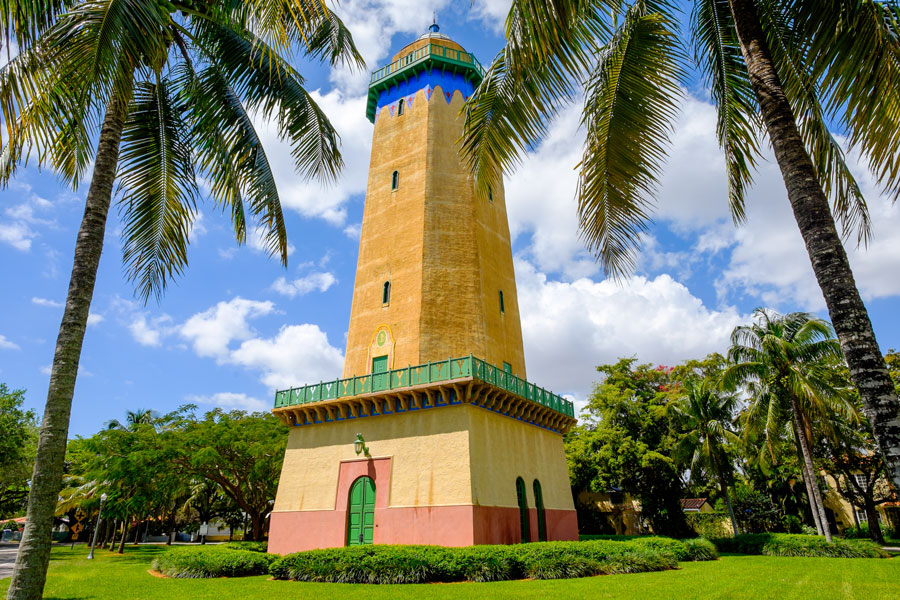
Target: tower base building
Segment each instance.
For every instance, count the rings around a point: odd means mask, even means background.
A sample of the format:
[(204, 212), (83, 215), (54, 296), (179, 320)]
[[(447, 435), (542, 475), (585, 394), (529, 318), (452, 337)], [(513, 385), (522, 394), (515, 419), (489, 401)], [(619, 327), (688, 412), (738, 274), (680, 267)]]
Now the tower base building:
[(487, 198), (477, 196), (455, 145), (463, 129), (460, 111), (484, 74), (476, 59), (436, 27), (399, 52), (391, 64), (372, 73), (367, 113), (375, 128), (343, 378), (277, 392), (274, 411), (291, 428), (270, 528), (269, 551), (281, 554), (311, 549), (361, 544), (428, 544), (454, 546), (579, 538), (562, 437), (576, 423), (572, 403), (525, 380), (525, 361), (503, 189), (491, 190)]

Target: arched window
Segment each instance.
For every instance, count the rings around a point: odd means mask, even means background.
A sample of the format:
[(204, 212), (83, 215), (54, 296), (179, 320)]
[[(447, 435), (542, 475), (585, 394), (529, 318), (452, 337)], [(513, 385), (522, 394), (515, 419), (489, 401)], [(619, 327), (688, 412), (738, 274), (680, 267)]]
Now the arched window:
[(530, 542), (530, 527), (525, 484), (522, 478), (518, 477), (516, 481), (516, 486), (517, 500), (519, 508), (520, 520), (521, 542)]
[(391, 281), (385, 281), (383, 285), (383, 294), (382, 301), (383, 305), (387, 305), (390, 301), (391, 285)]
[(400, 99), (398, 105), (398, 110), (397, 112), (398, 116), (403, 115), (405, 107), (405, 103), (404, 99)]
[(505, 313), (505, 307), (503, 291), (499, 291), (499, 303), (500, 311), (501, 313)]
[(399, 172), (395, 170), (392, 174), (392, 185), (391, 189), (393, 190), (397, 190), (399, 186)]
[(536, 478), (533, 483), (533, 487), (538, 525), (538, 535), (539, 541), (547, 541), (545, 513), (540, 482)]

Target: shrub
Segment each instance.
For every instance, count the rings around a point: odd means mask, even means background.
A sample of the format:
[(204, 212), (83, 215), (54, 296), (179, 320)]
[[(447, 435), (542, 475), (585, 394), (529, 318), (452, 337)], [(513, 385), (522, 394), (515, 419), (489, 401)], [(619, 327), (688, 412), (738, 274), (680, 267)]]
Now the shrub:
[(644, 572), (674, 568), (677, 562), (672, 556), (650, 547), (629, 543), (605, 541), (587, 542), (547, 542), (518, 545), (487, 545), (458, 548), (427, 546), (361, 546), (307, 551), (285, 556), (272, 562), (269, 572), (274, 578), (321, 582), (364, 583), (421, 583), (437, 581), (498, 581), (530, 577), (544, 579), (579, 577), (600, 574)]
[(732, 538), (718, 538), (712, 541), (720, 552), (776, 556), (859, 558), (887, 558), (890, 556), (876, 544), (868, 540), (855, 540), (835, 538), (830, 544), (823, 537), (794, 534), (743, 534)]
[(265, 553), (267, 552), (267, 542), (261, 541), (234, 541), (223, 544), (222, 546), (229, 549), (244, 550)]
[(182, 578), (202, 578), (235, 577), (266, 574), (275, 557), (264, 553), (216, 546), (174, 547), (154, 559), (152, 568), (169, 577)]
[(686, 521), (691, 528), (697, 535), (708, 538), (719, 537), (724, 537), (732, 534), (733, 530), (731, 524), (728, 514), (721, 512), (713, 512), (703, 513), (698, 512), (685, 514)]
[(718, 559), (718, 552), (715, 545), (709, 540), (704, 538), (694, 538), (696, 539), (681, 540), (688, 552), (688, 557), (684, 560), (691, 561), (709, 561)]

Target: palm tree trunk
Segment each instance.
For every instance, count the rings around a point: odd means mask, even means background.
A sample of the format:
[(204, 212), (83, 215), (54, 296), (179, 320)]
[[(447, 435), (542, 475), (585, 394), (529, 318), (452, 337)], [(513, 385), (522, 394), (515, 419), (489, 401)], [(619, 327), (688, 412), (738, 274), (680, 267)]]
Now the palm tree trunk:
[(57, 339), (48, 392), (37, 449), (27, 509), (26, 522), (7, 596), (8, 600), (38, 600), (42, 596), (51, 549), (53, 517), (62, 483), (62, 477), (71, 407), (82, 346), (106, 229), (106, 223), (118, 161), (120, 144), (127, 106), (121, 102), (111, 102), (105, 115), (99, 138), (92, 181), (86, 198), (84, 214), (76, 242), (74, 260), (65, 308)]
[(126, 542), (129, 524), (129, 515), (126, 514), (125, 518), (123, 520), (123, 525), (122, 534), (117, 552), (119, 554), (123, 554)]
[(802, 460), (809, 477), (807, 481), (808, 494), (813, 510), (817, 512), (825, 538), (828, 542), (832, 542), (832, 537), (830, 527), (828, 523), (821, 494), (818, 486), (815, 468), (812, 462), (810, 449), (803, 425), (800, 410), (796, 399), (792, 398), (791, 403), (794, 423), (796, 430), (796, 434), (800, 444)]
[(725, 484), (724, 479), (720, 478), (721, 486), (720, 484), (721, 493), (726, 504), (733, 529), (734, 535), (736, 536), (740, 534), (738, 525), (735, 516), (727, 485)]
[(800, 134), (790, 105), (785, 95), (752, 0), (729, 0), (749, 77), (761, 109), (762, 116), (786, 185), (790, 202), (849, 369), (851, 379), (862, 397), (864, 411), (873, 428), (875, 438), (885, 462), (888, 476), (895, 488), (900, 489), (900, 401), (895, 392), (865, 306), (861, 298), (825, 195)]
[[(803, 476), (804, 482), (807, 488), (807, 497), (809, 501), (811, 513), (819, 536), (825, 536), (825, 529), (820, 517), (819, 507), (817, 503), (811, 487), (816, 481), (814, 477), (807, 468), (805, 461), (801, 460)], [(802, 458), (803, 451), (798, 442), (797, 450)]]

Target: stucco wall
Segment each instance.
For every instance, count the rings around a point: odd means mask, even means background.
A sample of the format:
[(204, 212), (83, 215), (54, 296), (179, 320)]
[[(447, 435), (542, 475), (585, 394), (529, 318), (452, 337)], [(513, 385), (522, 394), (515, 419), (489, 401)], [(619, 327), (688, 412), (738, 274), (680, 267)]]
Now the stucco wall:
[(389, 415), (291, 428), (274, 509), (280, 511), (335, 510), (341, 461), (358, 459), (352, 447), (358, 432), (363, 434), (373, 458), (391, 458), (392, 463), (387, 504), (391, 507), (472, 504), (469, 466), (468, 421), (467, 406), (451, 406), (394, 415)]
[[(462, 94), (454, 91), (449, 102), (439, 86), (432, 91), (419, 90), (401, 117), (390, 112), (394, 107), (383, 108), (376, 121), (354, 294), (343, 377), (366, 374), (370, 369), (369, 347), (376, 329), (384, 325), (390, 327), (396, 341), (391, 368), (472, 354), (499, 366), (508, 361), (516, 375), (526, 377), (520, 320), (503, 188), (493, 191), (493, 202), (476, 196), (471, 178), (463, 166), (456, 144), (462, 130)], [(383, 283), (391, 280), (390, 305), (382, 306)], [(391, 173), (399, 172), (399, 189), (391, 191)], [(499, 293), (503, 290), (505, 311), (500, 312)]]

